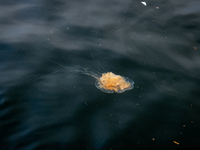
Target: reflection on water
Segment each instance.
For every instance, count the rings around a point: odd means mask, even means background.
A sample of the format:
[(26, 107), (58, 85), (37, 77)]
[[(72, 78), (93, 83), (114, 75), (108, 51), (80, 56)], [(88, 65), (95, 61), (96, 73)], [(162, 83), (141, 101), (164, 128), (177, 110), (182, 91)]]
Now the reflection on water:
[[(56, 1), (46, 2), (42, 1), (26, 2), (7, 1), (1, 2), (0, 11), (0, 54), (0, 134), (0, 149), (92, 149), (159, 149), (164, 147), (168, 149), (175, 149), (179, 148), (194, 149), (199, 147), (199, 109), (200, 105), (199, 98), (199, 72), (200, 66), (199, 39), (199, 23), (200, 19), (198, 5), (200, 4), (198, 0), (175, 2), (177, 1), (147, 1), (147, 6), (142, 5), (141, 1), (135, 2), (129, 0), (121, 1), (96, 1)], [(97, 73), (112, 72), (133, 79), (135, 84), (133, 89), (120, 94), (115, 93), (111, 94), (101, 92), (94, 85), (96, 79), (76, 71), (82, 67)]]

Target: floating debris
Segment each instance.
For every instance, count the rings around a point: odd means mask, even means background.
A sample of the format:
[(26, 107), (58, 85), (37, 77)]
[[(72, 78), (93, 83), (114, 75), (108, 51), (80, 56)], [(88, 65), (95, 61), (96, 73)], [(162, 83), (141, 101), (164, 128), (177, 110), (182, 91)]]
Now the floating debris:
[(179, 145), (179, 142), (175, 141), (172, 142), (176, 144)]
[(147, 6), (146, 2), (140, 2), (145, 6)]
[(195, 50), (197, 50), (197, 47), (195, 46), (192, 48)]

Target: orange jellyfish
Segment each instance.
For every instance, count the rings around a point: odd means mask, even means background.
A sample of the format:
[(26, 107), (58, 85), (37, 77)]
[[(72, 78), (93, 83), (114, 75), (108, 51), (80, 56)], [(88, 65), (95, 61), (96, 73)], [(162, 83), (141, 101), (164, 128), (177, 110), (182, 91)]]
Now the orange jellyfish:
[(112, 92), (121, 93), (127, 91), (125, 90), (129, 90), (133, 89), (134, 85), (134, 81), (128, 78), (129, 77), (125, 77), (118, 75), (117, 75), (111, 72), (106, 72), (108, 73), (103, 73), (101, 77), (97, 79), (96, 83), (95, 84), (96, 87), (102, 91), (108, 93), (114, 93)]
[(95, 86), (102, 91), (106, 93), (115, 93), (113, 92), (120, 93), (127, 91), (125, 90), (129, 90), (133, 89), (134, 85), (134, 81), (128, 78), (129, 77), (125, 77), (118, 75), (117, 75), (111, 72), (103, 73), (102, 76), (100, 76), (92, 72), (88, 72), (85, 70), (86, 71), (81, 73), (83, 73), (91, 76), (95, 78), (96, 79)]
[[(73, 71), (77, 71), (90, 76), (94, 77), (96, 79), (95, 86), (103, 92), (108, 93), (115, 93), (113, 92), (120, 93), (127, 91), (125, 90), (130, 90), (134, 88), (134, 81), (128, 78), (129, 77), (125, 77), (118, 75), (117, 75), (111, 72), (103, 73), (102, 76), (91, 71), (88, 71), (86, 68), (78, 66), (82, 69), (76, 69)], [(53, 62), (63, 67), (68, 68), (56, 62)]]

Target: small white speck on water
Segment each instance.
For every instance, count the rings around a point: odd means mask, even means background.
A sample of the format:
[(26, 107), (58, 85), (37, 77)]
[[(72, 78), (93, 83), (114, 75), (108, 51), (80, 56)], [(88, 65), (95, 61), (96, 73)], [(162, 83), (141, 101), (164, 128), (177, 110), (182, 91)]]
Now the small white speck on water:
[(146, 2), (142, 1), (141, 3), (145, 6), (147, 6)]

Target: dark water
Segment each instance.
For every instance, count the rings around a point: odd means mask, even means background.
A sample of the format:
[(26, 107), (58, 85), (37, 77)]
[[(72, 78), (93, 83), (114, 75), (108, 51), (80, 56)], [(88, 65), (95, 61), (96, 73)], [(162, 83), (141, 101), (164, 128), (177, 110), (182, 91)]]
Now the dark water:
[[(47, 150), (55, 149), (72, 150), (126, 150), (151, 149), (155, 150), (166, 149), (200, 149), (200, 144), (200, 35), (200, 0), (180, 1), (148, 0), (146, 7), (139, 0), (107, 1), (97, 0), (69, 1), (59, 0), (45, 1), (1, 0), (0, 7), (0, 150), (34, 150), (38, 149)], [(95, 87), (95, 79), (79, 72), (82, 66), (95, 73), (102, 73), (110, 71), (131, 78), (135, 83), (134, 89), (120, 94), (116, 93), (111, 94), (105, 93)]]

